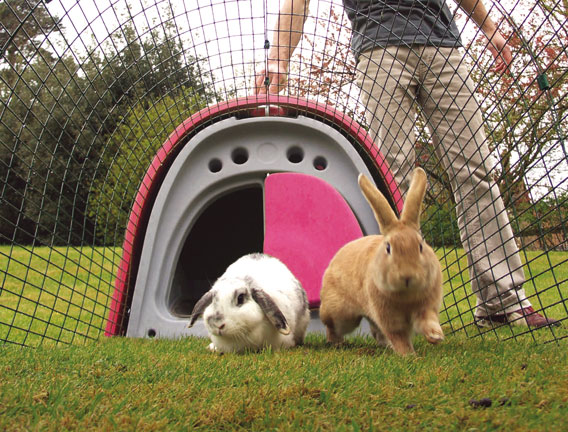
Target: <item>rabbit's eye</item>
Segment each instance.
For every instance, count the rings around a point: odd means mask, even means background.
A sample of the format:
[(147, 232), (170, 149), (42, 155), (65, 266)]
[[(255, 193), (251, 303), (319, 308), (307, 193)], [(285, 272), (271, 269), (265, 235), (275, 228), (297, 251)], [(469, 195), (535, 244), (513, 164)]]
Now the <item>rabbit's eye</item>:
[(387, 243), (386, 246), (386, 250), (387, 254), (389, 254), (390, 256), (391, 252), (391, 247), (390, 243)]
[(423, 245), (424, 244), (420, 243), (420, 248), (419, 246), (420, 252), (421, 254), (423, 251)]
[(242, 293), (238, 295), (237, 300), (237, 306), (240, 306), (244, 304), (245, 299), (245, 295), (246, 294)]

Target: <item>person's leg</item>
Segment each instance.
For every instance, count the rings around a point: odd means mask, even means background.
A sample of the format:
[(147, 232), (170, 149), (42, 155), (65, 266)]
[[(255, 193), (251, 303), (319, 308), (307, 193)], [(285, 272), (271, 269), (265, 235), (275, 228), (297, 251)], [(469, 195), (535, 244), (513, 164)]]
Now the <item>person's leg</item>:
[(491, 177), (492, 160), (486, 141), (482, 117), (473, 93), (473, 85), (460, 52), (456, 49), (430, 47), (425, 50), (424, 62), (421, 66), (423, 74), (423, 84), (419, 97), (428, 126), (431, 130), (435, 149), (449, 177), (453, 191), (462, 242), (468, 257), (472, 288), (477, 296), (476, 317), (482, 317), (499, 313), (504, 314), (530, 305), (522, 288), (525, 278), (519, 253), (499, 189)]
[[(515, 324), (520, 324), (528, 313), (533, 315), (526, 319), (536, 326), (553, 323), (532, 310), (523, 290), (524, 274), (511, 227), (498, 188), (490, 178), (491, 161), (484, 134), (481, 115), (473, 94), (473, 84), (469, 79), (463, 80), (460, 76), (468, 77), (468, 72), (462, 64), (457, 74), (453, 65), (460, 65), (463, 59), (456, 49), (449, 64), (446, 59), (435, 59), (442, 75), (432, 73), (434, 66), (429, 66), (422, 58), (422, 48), (391, 47), (387, 49), (377, 49), (362, 54), (358, 64), (357, 83), (361, 89), (361, 99), (366, 109), (366, 116), (373, 139), (387, 161), (403, 196), (408, 189), (410, 178), (409, 174), (415, 163), (415, 112), (412, 105), (417, 101), (417, 92), (431, 130), (436, 151), (448, 172), (457, 204), (458, 221), (463, 245), (466, 250), (470, 266), (472, 289), (477, 296), (476, 318), (499, 314)], [(527, 313), (514, 313), (521, 307), (529, 309)], [(451, 83), (453, 89), (447, 90), (446, 83)], [(425, 51), (437, 50), (426, 47)]]
[(401, 47), (390, 47), (386, 49), (377, 48), (361, 54), (358, 62), (356, 80), (357, 84), (361, 90), (360, 100), (365, 106), (367, 123), (370, 128), (369, 133), (389, 165), (402, 195), (404, 195), (409, 186), (410, 177), (409, 173), (413, 169), (415, 160), (415, 137), (414, 133), (415, 113), (413, 106), (418, 85), (412, 62), (416, 62), (416, 57), (409, 48)]

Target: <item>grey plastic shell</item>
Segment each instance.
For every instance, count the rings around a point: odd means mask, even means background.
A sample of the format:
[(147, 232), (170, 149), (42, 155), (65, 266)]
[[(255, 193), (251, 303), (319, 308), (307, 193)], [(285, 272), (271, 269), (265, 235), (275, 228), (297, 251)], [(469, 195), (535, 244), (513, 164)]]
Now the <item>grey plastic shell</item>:
[[(317, 176), (336, 188), (350, 206), (365, 234), (379, 233), (373, 214), (358, 188), (357, 177), (361, 172), (371, 177), (366, 165), (347, 138), (330, 126), (308, 117), (298, 116), (297, 118), (275, 117), (259, 117), (243, 119), (229, 118), (210, 125), (190, 139), (178, 155), (165, 176), (152, 207), (145, 236), (131, 305), (127, 331), (129, 337), (160, 337), (173, 338), (189, 335), (207, 336), (207, 332), (201, 319), (190, 330), (187, 326), (189, 319), (174, 313), (168, 300), (174, 287), (177, 263), (184, 244), (194, 224), (206, 208), (222, 196), (252, 185), (262, 188), (267, 174), (278, 172), (296, 172)], [(314, 317), (308, 331), (323, 331), (323, 325)]]

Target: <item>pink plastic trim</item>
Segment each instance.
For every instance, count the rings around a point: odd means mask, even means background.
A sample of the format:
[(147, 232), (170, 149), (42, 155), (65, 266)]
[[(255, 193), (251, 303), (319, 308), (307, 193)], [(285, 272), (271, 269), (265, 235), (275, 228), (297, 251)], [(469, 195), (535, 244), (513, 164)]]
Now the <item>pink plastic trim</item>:
[(140, 225), (142, 214), (150, 210), (146, 208), (150, 196), (159, 186), (158, 178), (160, 177), (175, 149), (186, 136), (215, 118), (226, 114), (238, 112), (247, 112), (249, 116), (266, 116), (265, 106), (269, 107), (269, 115), (281, 115), (289, 110), (314, 114), (332, 123), (357, 140), (375, 161), (394, 201), (400, 213), (403, 201), (395, 181), (385, 160), (364, 128), (347, 115), (325, 104), (294, 97), (272, 95), (249, 96), (221, 103), (201, 110), (184, 121), (168, 138), (156, 154), (144, 177), (136, 196), (127, 225), (123, 247), (123, 253), (118, 270), (105, 333), (106, 337), (122, 334), (123, 317), (125, 312), (128, 286), (132, 271), (133, 257), (140, 253), (139, 248), (143, 239), (138, 238), (142, 227)]

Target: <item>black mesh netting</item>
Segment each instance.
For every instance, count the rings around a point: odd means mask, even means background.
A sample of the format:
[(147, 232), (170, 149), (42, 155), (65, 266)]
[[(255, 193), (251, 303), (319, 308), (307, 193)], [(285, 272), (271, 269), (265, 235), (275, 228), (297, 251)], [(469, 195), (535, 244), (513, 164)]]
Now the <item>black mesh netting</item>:
[[(255, 96), (254, 78), (266, 65), (282, 0), (203, 0), (179, 1), (139, 0), (71, 1), (3, 0), (0, 9), (0, 342), (33, 346), (50, 341), (69, 343), (102, 337), (107, 328), (116, 278), (126, 277), (120, 268), (128, 219), (143, 178), (161, 146), (179, 125), (197, 112), (230, 100)], [(472, 100), (447, 99), (434, 95), (419, 76), (409, 77), (417, 85), (403, 84), (400, 69), (414, 60), (418, 65), (415, 70), (428, 76), (433, 66), (416, 40), (395, 46), (396, 61), (386, 68), (381, 61), (394, 54), (388, 50), (355, 59), (351, 50), (352, 26), (339, 0), (312, 0), (305, 18), (304, 33), (290, 61), (288, 80), (279, 95), (317, 102), (347, 115), (369, 132), (397, 174), (402, 190), (407, 176), (404, 168), (419, 164), (430, 176), (421, 230), (429, 243), (435, 247), (442, 263), (445, 293), (440, 322), (447, 331), (502, 340), (526, 336), (542, 343), (566, 338), (568, 287), (568, 161), (566, 148), (568, 77), (568, 31), (566, 3), (550, 0), (535, 2), (505, 1), (486, 5), (512, 50), (510, 73), (492, 72), (494, 59), (481, 32), (464, 11), (449, 4), (463, 43), (458, 59), (443, 59), (452, 72), (461, 67), (471, 80), (453, 83), (475, 93), (484, 123), (473, 125), (466, 111)], [(474, 292), (487, 282), (522, 285), (527, 299), (538, 314), (561, 321), (562, 326), (541, 328), (511, 325), (495, 329), (475, 326), (474, 316), (479, 299)], [(219, 119), (243, 114), (228, 107), (198, 125), (202, 129)], [(493, 214), (502, 222), (480, 223), (472, 214)], [(482, 146), (488, 150), (467, 153), (459, 141), (469, 140), (469, 148)], [(463, 172), (463, 164), (487, 167), (486, 172)], [(482, 181), (494, 185), (492, 192), (481, 192), (477, 187)], [(358, 16), (365, 15), (364, 9), (348, 11)], [(265, 115), (281, 115), (277, 109), (266, 111)], [(458, 182), (473, 184), (466, 191)]]

